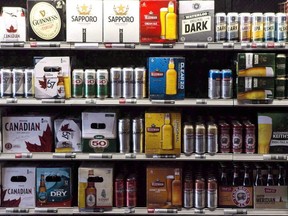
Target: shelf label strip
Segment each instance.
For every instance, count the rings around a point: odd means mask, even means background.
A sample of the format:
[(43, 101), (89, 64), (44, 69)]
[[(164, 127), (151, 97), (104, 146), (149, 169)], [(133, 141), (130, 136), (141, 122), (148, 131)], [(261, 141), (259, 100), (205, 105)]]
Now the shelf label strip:
[(58, 209), (56, 208), (35, 208), (35, 210), (34, 211), (38, 213), (57, 213), (58, 211)]
[(6, 212), (9, 213), (29, 213), (29, 209), (27, 208), (6, 208)]
[(184, 43), (184, 48), (208, 48), (208, 43)]
[(75, 158), (76, 157), (76, 153), (53, 153), (53, 158)]
[(245, 209), (224, 209), (224, 215), (228, 215), (243, 214), (247, 214), (247, 210)]
[(267, 154), (263, 155), (263, 160), (287, 160), (287, 155), (274, 155)]

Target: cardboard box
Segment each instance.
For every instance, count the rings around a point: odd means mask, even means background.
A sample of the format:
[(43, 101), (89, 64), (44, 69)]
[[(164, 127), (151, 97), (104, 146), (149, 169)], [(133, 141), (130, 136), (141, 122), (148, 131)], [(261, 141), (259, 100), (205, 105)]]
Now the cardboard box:
[(135, 43), (139, 43), (139, 0), (104, 0), (103, 2), (104, 6), (103, 17), (104, 38), (104, 42), (119, 43), (128, 43), (130, 42)]
[(15, 207), (30, 208), (35, 207), (35, 167), (21, 167), (17, 166), (13, 167), (2, 167), (2, 182), (3, 190), (2, 199), (1, 204), (2, 202), (2, 207)]
[(179, 41), (184, 42), (214, 42), (214, 25), (215, 25), (214, 21), (215, 5), (214, 1), (210, 0), (188, 0), (179, 0)]
[(148, 60), (149, 85), (149, 95), (150, 99), (155, 99), (155, 100), (159, 99), (176, 100), (183, 100), (185, 97), (185, 57), (150, 57)]
[(2, 12), (0, 18), (0, 40), (3, 42), (25, 42), (26, 40), (26, 19), (25, 15), (26, 13), (25, 9), (24, 9), (20, 7), (2, 7)]
[(145, 115), (145, 154), (150, 155), (165, 154), (163, 155), (169, 154), (180, 155), (181, 151), (181, 113), (154, 113), (147, 112)]
[[(178, 18), (177, 20), (178, 12), (178, 4), (176, 0), (141, 0), (140, 3), (140, 43), (155, 43), (176, 42), (178, 35)], [(169, 13), (169, 6), (171, 11)]]
[(93, 165), (89, 164), (83, 164), (79, 167), (78, 172), (78, 206), (80, 211), (88, 211), (90, 212), (102, 210), (111, 210), (113, 205), (113, 167), (109, 165), (99, 165), (99, 162), (97, 165)]
[(117, 152), (117, 114), (114, 112), (82, 112), (82, 152), (98, 152), (100, 153), (105, 152)]
[[(72, 197), (71, 174), (71, 168), (67, 167), (52, 167), (36, 167), (36, 207), (71, 207), (72, 203)], [(45, 189), (43, 187), (44, 185)]]
[(103, 19), (102, 15), (103, 7), (102, 5), (103, 1), (101, 0), (82, 0), (81, 2), (73, 0), (66, 0), (66, 5), (67, 9), (66, 16), (66, 42), (102, 42), (102, 36), (103, 24), (102, 19)]
[(47, 116), (6, 116), (2, 117), (2, 121), (3, 153), (11, 153), (34, 152), (51, 152), (54, 145), (53, 136), (53, 132), (52, 121), (51, 117)]
[[(275, 71), (275, 53), (238, 53), (237, 56), (237, 75), (240, 70), (241, 70), (258, 67), (271, 67), (274, 73)], [(251, 76), (249, 74), (245, 76)]]

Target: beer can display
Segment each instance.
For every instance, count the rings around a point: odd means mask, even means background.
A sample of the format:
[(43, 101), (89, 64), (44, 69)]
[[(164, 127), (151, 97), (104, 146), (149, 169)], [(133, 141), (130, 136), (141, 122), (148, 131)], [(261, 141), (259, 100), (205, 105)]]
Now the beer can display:
[(118, 119), (118, 129), (119, 143), (119, 147), (120, 153), (129, 153), (130, 151), (130, 119), (128, 118)]
[(24, 97), (29, 98), (29, 97), (33, 97), (35, 96), (34, 87), (34, 69), (33, 69), (28, 68), (24, 70)]
[(94, 69), (86, 69), (84, 72), (84, 97), (87, 98), (95, 98), (96, 94), (96, 70)]
[(221, 88), (221, 72), (219, 70), (215, 69), (211, 69), (210, 71), (209, 69), (208, 84), (208, 97), (211, 99), (216, 99), (220, 98)]
[(197, 123), (195, 127), (195, 153), (198, 154), (204, 154), (206, 151), (206, 129), (205, 125), (201, 123)]
[(261, 13), (252, 13), (252, 19), (251, 17), (252, 27), (252, 41), (255, 42), (262, 42), (264, 38), (264, 31), (263, 14)]
[(12, 71), (12, 97), (23, 97), (24, 95), (24, 73), (23, 69), (19, 69), (15, 68)]
[(12, 73), (11, 69), (6, 68), (2, 68), (4, 69), (1, 69), (1, 97), (11, 97), (12, 95)]
[(239, 41), (242, 42), (250, 42), (251, 40), (251, 14), (249, 13), (240, 13), (239, 16)]
[(190, 155), (195, 151), (194, 142), (194, 128), (193, 124), (189, 123), (184, 123), (183, 132), (183, 153), (186, 155)]
[(77, 98), (82, 98), (84, 95), (84, 70), (82, 69), (74, 69), (72, 72), (72, 97)]
[(232, 124), (232, 152), (235, 153), (242, 153), (243, 139), (243, 134), (242, 132), (243, 128), (242, 124), (238, 121), (232, 121), (231, 126)]
[(112, 67), (110, 70), (110, 92), (111, 98), (120, 98), (122, 95), (122, 69), (119, 67)]
[(232, 71), (229, 69), (223, 69), (221, 72), (222, 77), (221, 82), (221, 98), (226, 99), (232, 98), (232, 93), (233, 89), (232, 88), (233, 84)]
[(207, 152), (210, 154), (214, 154), (218, 152), (218, 128), (216, 124), (212, 123), (208, 123), (207, 128)]
[(275, 13), (264, 13), (264, 41), (267, 42), (274, 42), (275, 38)]
[(239, 41), (239, 22), (238, 13), (230, 12), (232, 13), (227, 13), (227, 41), (231, 42), (235, 42)]
[(146, 69), (143, 67), (136, 67), (134, 70), (134, 97), (138, 99), (141, 99), (147, 97), (146, 94)]
[(133, 153), (143, 153), (144, 141), (144, 119), (140, 118), (136, 118), (132, 120), (132, 149)]
[(124, 67), (122, 70), (123, 87), (123, 91), (122, 93), (124, 98), (132, 98), (134, 93), (133, 92), (134, 75), (134, 71), (132, 67)]
[(103, 99), (108, 97), (108, 81), (109, 79), (108, 74), (108, 70), (106, 69), (98, 69), (96, 75), (97, 91), (97, 98)]
[(276, 29), (275, 36), (275, 40), (278, 42), (286, 42), (287, 40), (287, 15), (284, 13), (276, 13), (275, 18), (275, 31)]
[(215, 16), (215, 41), (218, 42), (225, 42), (227, 39), (227, 21), (226, 14), (224, 13), (216, 13)]

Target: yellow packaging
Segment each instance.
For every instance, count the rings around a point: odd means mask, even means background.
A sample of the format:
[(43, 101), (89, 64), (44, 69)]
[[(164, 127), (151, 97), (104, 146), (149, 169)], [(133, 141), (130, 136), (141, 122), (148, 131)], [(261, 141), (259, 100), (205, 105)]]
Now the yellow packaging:
[(145, 152), (147, 155), (160, 154), (171, 154), (180, 155), (181, 151), (181, 113), (145, 113)]

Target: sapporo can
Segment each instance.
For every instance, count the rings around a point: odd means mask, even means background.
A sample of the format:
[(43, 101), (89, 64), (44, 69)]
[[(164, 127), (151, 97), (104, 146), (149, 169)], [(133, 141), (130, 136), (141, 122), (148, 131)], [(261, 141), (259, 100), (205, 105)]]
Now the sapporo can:
[(255, 42), (262, 42), (264, 38), (264, 33), (263, 14), (261, 13), (252, 13), (252, 41)]
[(214, 154), (218, 152), (218, 128), (216, 124), (214, 123), (208, 123), (207, 126), (207, 152), (210, 154)]
[(84, 95), (84, 70), (82, 69), (74, 69), (72, 72), (72, 97), (77, 98), (82, 98)]
[(239, 121), (235, 120), (231, 122), (232, 126), (232, 152), (235, 153), (242, 153), (243, 139), (243, 131), (242, 133), (243, 128), (242, 124)]
[(224, 13), (216, 13), (215, 16), (215, 41), (218, 42), (225, 42), (227, 39), (227, 21), (226, 14)]
[(115, 201), (114, 199), (115, 207), (116, 207), (120, 208), (125, 206), (125, 193), (126, 195), (125, 187), (125, 183), (124, 176), (121, 174), (120, 174), (115, 178), (114, 185), (115, 190), (114, 195), (115, 193), (114, 197)]
[(276, 77), (275, 80), (275, 98), (278, 99), (284, 99), (285, 97), (286, 88), (286, 84), (287, 78), (285, 77)]
[(97, 76), (96, 80), (97, 84), (97, 98), (103, 99), (108, 97), (108, 86), (109, 74), (107, 69), (98, 69), (97, 72), (96, 76)]
[(217, 206), (218, 200), (218, 188), (217, 179), (214, 177), (209, 177), (207, 183), (207, 208), (211, 210), (215, 210), (216, 209), (218, 205)]
[(134, 76), (134, 71), (132, 67), (124, 67), (122, 70), (123, 86), (123, 95), (121, 95), (125, 98), (132, 98), (134, 94), (133, 91)]
[(216, 99), (220, 98), (221, 88), (221, 72), (219, 70), (215, 69), (211, 69), (209, 70), (208, 83), (208, 97), (211, 99)]
[(6, 68), (2, 68), (4, 69), (1, 69), (1, 97), (11, 97), (12, 95), (12, 73), (11, 69)]
[(219, 140), (218, 145), (219, 143), (219, 149), (220, 153), (230, 153), (231, 146), (230, 129), (230, 125), (224, 121), (220, 121), (218, 125), (219, 135)]
[(120, 98), (122, 95), (122, 69), (119, 67), (112, 67), (110, 70), (110, 92), (111, 98)]
[(84, 73), (84, 97), (87, 98), (94, 98), (96, 95), (96, 70), (94, 69), (86, 69)]
[(146, 69), (143, 67), (136, 67), (134, 70), (134, 97), (138, 99), (142, 99), (146, 97)]
[(128, 176), (126, 180), (126, 205), (128, 208), (132, 208), (137, 206), (137, 181), (135, 175), (132, 174)]
[(239, 39), (239, 24), (238, 13), (237, 13), (232, 12), (227, 14), (227, 41), (230, 42), (237, 42)]
[(200, 210), (205, 208), (206, 207), (205, 198), (205, 179), (203, 177), (199, 176), (195, 178), (195, 208)]
[(251, 40), (251, 14), (249, 13), (240, 13), (239, 16), (239, 41), (242, 42), (250, 42)]
[(232, 89), (233, 84), (232, 71), (229, 69), (223, 69), (221, 72), (222, 77), (221, 82), (221, 98), (226, 99), (232, 98)]
[(256, 138), (255, 133), (255, 125), (250, 122), (251, 121), (247, 121), (249, 120), (243, 122), (244, 130), (244, 152), (248, 154), (254, 154), (255, 152), (256, 147), (255, 143)]
[(194, 151), (195, 147), (194, 146), (194, 128), (193, 124), (189, 123), (184, 123), (183, 132), (183, 153), (186, 155), (191, 155)]
[(195, 127), (195, 153), (198, 154), (204, 154), (206, 151), (206, 128), (204, 124), (202, 123), (197, 123)]
[(24, 95), (24, 73), (23, 69), (14, 68), (12, 71), (12, 97), (23, 97)]
[(287, 40), (287, 15), (284, 13), (276, 13), (275, 18), (275, 27), (276, 31), (275, 35), (277, 43), (278, 42), (286, 42)]
[(267, 42), (274, 42), (275, 38), (275, 13), (264, 13), (264, 41)]
[(24, 71), (24, 97), (29, 98), (29, 97), (33, 97), (35, 96), (34, 85), (34, 69), (30, 68), (26, 68)]

